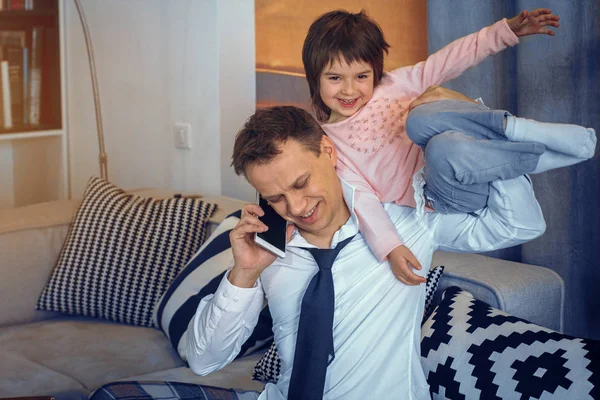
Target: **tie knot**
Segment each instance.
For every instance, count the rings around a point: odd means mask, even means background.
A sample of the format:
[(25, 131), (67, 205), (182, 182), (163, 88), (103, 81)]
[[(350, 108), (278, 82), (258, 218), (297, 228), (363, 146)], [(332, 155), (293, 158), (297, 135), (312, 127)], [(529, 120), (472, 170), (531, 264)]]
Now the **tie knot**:
[(351, 241), (354, 236), (348, 238), (337, 244), (335, 248), (331, 249), (326, 249), (310, 248), (306, 249), (311, 253), (317, 264), (320, 269), (331, 269), (336, 258), (340, 251)]
[(312, 249), (308, 249), (312, 255), (320, 269), (331, 269), (339, 251), (336, 249), (316, 249), (310, 248)]

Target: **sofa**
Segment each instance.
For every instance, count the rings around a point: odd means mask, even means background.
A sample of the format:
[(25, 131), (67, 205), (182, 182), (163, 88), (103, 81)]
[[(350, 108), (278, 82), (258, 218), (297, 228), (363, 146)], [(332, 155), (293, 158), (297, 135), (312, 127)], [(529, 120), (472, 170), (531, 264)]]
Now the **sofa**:
[[(0, 397), (51, 395), (58, 400), (85, 398), (95, 389), (108, 382), (123, 380), (166, 380), (197, 383), (216, 386), (260, 390), (264, 384), (251, 379), (253, 367), (265, 351), (238, 359), (223, 369), (205, 376), (196, 376), (179, 356), (163, 333), (158, 329), (119, 324), (91, 318), (70, 316), (51, 312), (35, 311), (36, 302), (56, 263), (74, 214), (80, 203), (77, 199), (37, 204), (20, 208), (0, 209), (0, 378)], [(494, 307), (553, 330), (562, 331), (563, 319), (564, 285), (561, 277), (547, 268), (500, 260), (480, 255), (435, 252), (433, 264), (446, 266), (433, 301), (439, 301), (440, 293), (449, 286), (459, 286)], [(203, 200), (217, 204), (217, 209), (208, 221), (213, 229), (231, 212), (240, 208), (245, 202), (221, 196), (207, 197)], [(171, 196), (170, 191), (140, 190), (135, 193), (144, 196)]]

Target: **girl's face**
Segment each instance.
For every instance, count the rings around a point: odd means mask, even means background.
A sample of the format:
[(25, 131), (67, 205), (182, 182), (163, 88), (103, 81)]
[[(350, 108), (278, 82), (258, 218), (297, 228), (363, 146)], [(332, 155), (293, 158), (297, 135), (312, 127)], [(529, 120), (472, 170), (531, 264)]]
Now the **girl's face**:
[(374, 74), (373, 69), (370, 64), (360, 61), (349, 64), (341, 57), (324, 68), (320, 77), (320, 96), (323, 102), (332, 110), (328, 122), (329, 123), (337, 122), (345, 119), (353, 115), (358, 111), (372, 98), (374, 89)]

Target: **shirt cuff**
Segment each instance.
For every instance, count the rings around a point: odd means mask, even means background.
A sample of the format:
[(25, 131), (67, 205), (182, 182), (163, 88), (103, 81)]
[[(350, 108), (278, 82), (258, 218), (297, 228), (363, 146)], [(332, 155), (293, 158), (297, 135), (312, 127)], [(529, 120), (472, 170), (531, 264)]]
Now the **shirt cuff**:
[(252, 288), (241, 288), (233, 285), (228, 279), (230, 271), (229, 269), (225, 274), (217, 290), (214, 295), (215, 305), (219, 308), (231, 312), (242, 312), (247, 310), (250, 306), (254, 297), (260, 292), (260, 280), (258, 280)]
[(503, 42), (509, 46), (514, 46), (520, 43), (519, 37), (512, 31), (508, 24), (507, 18), (503, 18), (503, 19), (499, 21), (494, 25), (500, 25), (500, 30), (499, 34)]

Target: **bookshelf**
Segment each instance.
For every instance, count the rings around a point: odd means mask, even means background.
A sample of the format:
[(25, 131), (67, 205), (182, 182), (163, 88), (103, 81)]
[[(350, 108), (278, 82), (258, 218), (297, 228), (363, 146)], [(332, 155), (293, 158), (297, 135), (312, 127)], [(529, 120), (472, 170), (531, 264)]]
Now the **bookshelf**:
[(65, 198), (69, 197), (65, 85), (65, 76), (63, 0), (0, 0), (0, 203), (0, 207), (12, 207)]

